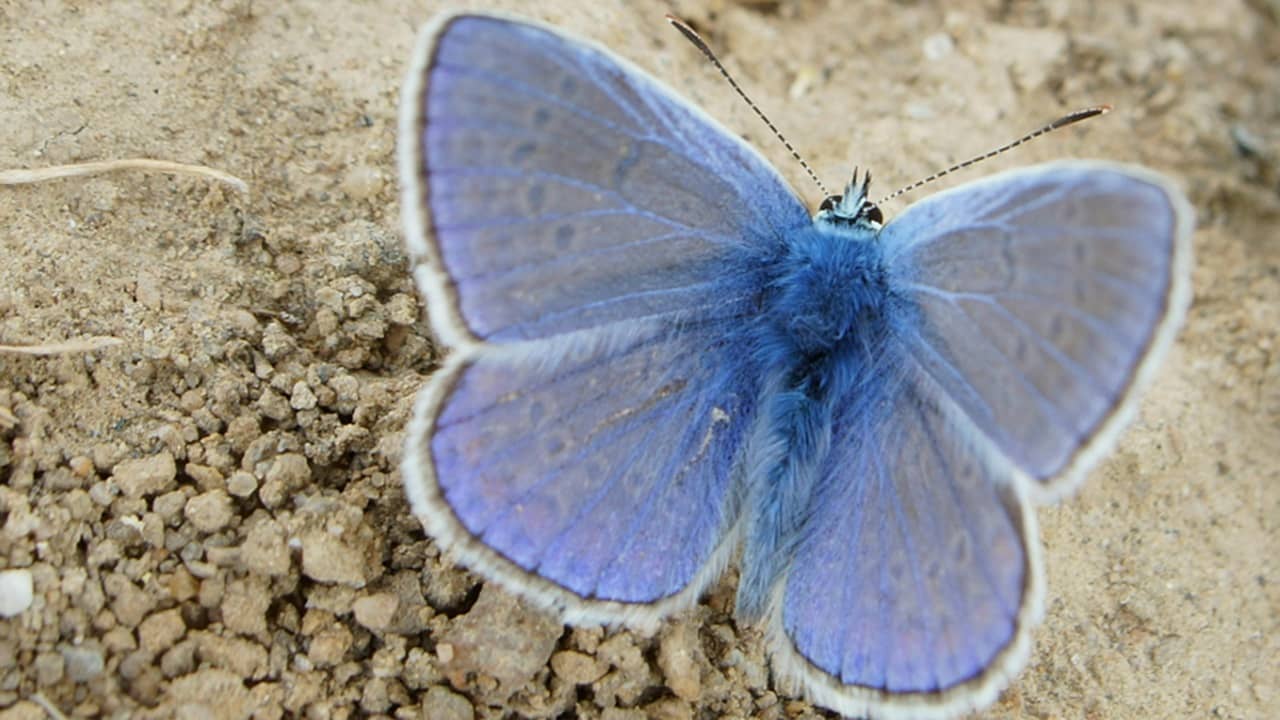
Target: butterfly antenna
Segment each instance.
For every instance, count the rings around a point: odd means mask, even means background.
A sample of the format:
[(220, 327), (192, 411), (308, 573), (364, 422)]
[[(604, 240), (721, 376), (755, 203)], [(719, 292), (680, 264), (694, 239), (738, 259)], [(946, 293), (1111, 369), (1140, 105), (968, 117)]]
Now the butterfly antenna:
[(756, 104), (742, 89), (705, 42), (691, 26), (668, 12), (666, 19), (711, 62), (734, 90), (766, 125), (803, 168), (825, 197), (831, 195), (816, 174), (785, 137)]
[(1112, 110), (1111, 105), (1101, 105), (1075, 111), (1059, 118), (1011, 142), (980, 155), (959, 163), (906, 186), (876, 201), (877, 206), (951, 173), (991, 158), (1031, 140), (1055, 130), (1104, 114)]

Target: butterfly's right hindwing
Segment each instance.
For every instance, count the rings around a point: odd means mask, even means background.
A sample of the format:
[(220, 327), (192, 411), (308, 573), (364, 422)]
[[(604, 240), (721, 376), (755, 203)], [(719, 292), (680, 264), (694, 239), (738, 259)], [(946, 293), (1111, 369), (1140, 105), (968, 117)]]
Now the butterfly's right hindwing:
[(601, 342), (580, 336), (532, 357), (520, 351), (455, 355), (424, 391), (410, 435), (406, 467), (418, 473), (407, 483), (414, 509), (432, 535), (452, 546), (468, 564), (575, 620), (643, 625), (695, 600), (699, 591), (722, 570), (733, 542), (730, 533), (737, 515), (733, 489), (742, 436), (756, 400), (725, 367), (735, 362), (732, 346), (694, 344), (670, 335), (654, 322), (624, 338)]

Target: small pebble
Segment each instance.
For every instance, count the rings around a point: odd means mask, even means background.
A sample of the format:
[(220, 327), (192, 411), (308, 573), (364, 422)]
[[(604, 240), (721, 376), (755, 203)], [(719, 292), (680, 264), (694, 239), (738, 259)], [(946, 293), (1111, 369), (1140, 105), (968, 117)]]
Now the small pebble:
[(91, 476), (94, 472), (94, 465), (92, 459), (86, 456), (80, 455), (71, 458), (67, 463), (72, 472), (79, 477), (84, 478)]
[(272, 321), (266, 328), (263, 334), (262, 342), (263, 350), (269, 360), (276, 361), (293, 351), (296, 347), (296, 342), (280, 322)]
[(298, 381), (293, 387), (290, 396), (290, 406), (295, 410), (307, 410), (314, 409), (317, 405), (317, 397), (309, 386), (303, 381)]
[(114, 597), (109, 607), (118, 622), (128, 627), (135, 627), (143, 621), (154, 607), (156, 599), (137, 586), (126, 576), (120, 573), (111, 573), (103, 579), (108, 594)]
[[(564, 627), (548, 615), (529, 608), (493, 584), (485, 584), (472, 608), (464, 615), (455, 619), (442, 636), (437, 652), (442, 664), (442, 670), (458, 689), (467, 690), (476, 699), (489, 704), (500, 704), (527, 682), (548, 662)], [(484, 683), (484, 676), (497, 681), (496, 687)], [(448, 661), (443, 647), (447, 644), (452, 648)], [(473, 678), (477, 681), (474, 687), (469, 687)]]
[(386, 306), (389, 321), (395, 324), (406, 325), (411, 325), (416, 322), (418, 318), (419, 308), (417, 300), (406, 293), (399, 293), (390, 298)]
[(0, 617), (15, 617), (28, 609), (32, 604), (34, 596), (33, 580), (31, 572), (27, 569), (0, 570)]
[(268, 630), (267, 614), (269, 610), (272, 598), (268, 580), (257, 576), (250, 576), (228, 582), (220, 607), (224, 624), (227, 630), (244, 635), (264, 635)]
[(176, 704), (170, 716), (177, 717), (183, 720), (201, 718), (219, 719), (226, 718), (248, 718), (253, 716), (255, 708), (253, 698), (243, 678), (225, 670), (213, 668), (206, 668), (176, 679), (163, 691)]
[(212, 533), (220, 531), (232, 521), (234, 514), (234, 509), (231, 498), (225, 490), (218, 489), (209, 491), (193, 497), (186, 502), (184, 513), (188, 521), (199, 530), (206, 533)]
[(66, 677), (74, 683), (86, 683), (100, 676), (103, 672), (105, 664), (104, 654), (101, 647), (96, 646), (85, 645), (81, 646), (66, 646), (59, 648), (65, 663)]
[(947, 57), (953, 52), (955, 46), (951, 36), (944, 32), (939, 32), (927, 36), (922, 43), (922, 51), (925, 58), (930, 61), (936, 61)]
[(153, 613), (144, 620), (138, 628), (138, 636), (141, 648), (155, 654), (161, 653), (179, 641), (187, 630), (179, 610), (175, 608), (167, 610)]
[(286, 574), (291, 566), (291, 558), (285, 531), (275, 519), (269, 517), (257, 521), (250, 527), (244, 542), (241, 546), (240, 560), (252, 574), (268, 576), (280, 576)]
[(153, 499), (151, 504), (152, 510), (162, 518), (167, 525), (176, 526), (187, 502), (187, 495), (179, 489), (174, 491), (162, 494)]
[(265, 475), (263, 483), (259, 490), (259, 497), (268, 508), (274, 508), (292, 500), (293, 494), (311, 480), (311, 470), (306, 457), (298, 453), (283, 453), (273, 459)]
[(311, 640), (306, 657), (316, 666), (330, 666), (335, 665), (342, 660), (347, 650), (351, 647), (353, 640), (351, 632), (343, 625), (338, 624), (330, 627), (314, 636)]
[(202, 491), (214, 490), (224, 487), (225, 481), (221, 472), (216, 468), (206, 465), (194, 463), (187, 463), (184, 469), (185, 473), (195, 481)]
[(604, 675), (608, 668), (594, 658), (581, 652), (568, 650), (555, 653), (551, 658), (550, 662), (553, 672), (565, 682), (575, 685), (587, 685), (594, 682)]
[(363, 684), (360, 705), (360, 709), (369, 716), (383, 713), (392, 705), (388, 693), (387, 681), (383, 678), (374, 677), (366, 680)]
[(663, 698), (649, 705), (645, 709), (646, 720), (693, 720), (694, 716), (690, 702), (676, 698)]
[(667, 685), (678, 698), (689, 701), (697, 700), (701, 692), (700, 669), (696, 659), (697, 645), (697, 638), (692, 626), (684, 622), (673, 624), (662, 637), (659, 647), (657, 662), (663, 673)]
[(391, 623), (399, 604), (398, 598), (394, 595), (389, 593), (376, 593), (355, 599), (352, 608), (356, 621), (361, 625), (376, 632), (385, 631)]
[(424, 695), (421, 706), (421, 720), (474, 720), (475, 712), (473, 707), (466, 697), (443, 686), (436, 685), (431, 687)]
[(124, 460), (117, 464), (113, 471), (113, 477), (117, 485), (127, 497), (136, 498), (157, 493), (169, 488), (174, 483), (177, 473), (177, 467), (173, 455), (165, 451), (156, 455), (144, 458)]
[(365, 164), (357, 164), (350, 167), (339, 184), (339, 188), (353, 200), (365, 200), (377, 194), (384, 185), (381, 173), (377, 167)]
[(246, 498), (250, 496), (257, 490), (258, 484), (256, 477), (251, 473), (243, 471), (236, 471), (227, 481), (227, 491), (233, 496), (240, 498)]
[(199, 631), (191, 634), (198, 648), (198, 659), (210, 666), (230, 670), (239, 677), (254, 680), (264, 677), (268, 671), (270, 661), (267, 650), (258, 641), (236, 637), (224, 637), (218, 634), (206, 631)]
[(65, 664), (62, 656), (55, 652), (42, 652), (35, 656), (34, 668), (37, 684), (44, 686), (50, 686), (59, 683), (63, 678), (65, 670)]
[(361, 551), (345, 541), (322, 530), (312, 530), (302, 535), (300, 539), (302, 551), (302, 573), (315, 581), (326, 583), (339, 583), (358, 588), (363, 587), (367, 581), (366, 572), (368, 565)]

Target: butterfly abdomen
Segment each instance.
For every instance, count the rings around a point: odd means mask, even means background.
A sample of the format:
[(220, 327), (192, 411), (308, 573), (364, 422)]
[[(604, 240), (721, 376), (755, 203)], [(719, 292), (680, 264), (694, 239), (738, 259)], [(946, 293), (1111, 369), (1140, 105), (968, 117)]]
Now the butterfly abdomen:
[(749, 620), (763, 617), (777, 581), (805, 531), (817, 470), (829, 451), (833, 404), (881, 369), (891, 303), (879, 250), (872, 236), (854, 238), (849, 233), (831, 234), (808, 228), (793, 237), (768, 294), (756, 341), (756, 356), (768, 379), (760, 407), (761, 414), (749, 448), (748, 494), (753, 520), (744, 554), (737, 602), (739, 615)]

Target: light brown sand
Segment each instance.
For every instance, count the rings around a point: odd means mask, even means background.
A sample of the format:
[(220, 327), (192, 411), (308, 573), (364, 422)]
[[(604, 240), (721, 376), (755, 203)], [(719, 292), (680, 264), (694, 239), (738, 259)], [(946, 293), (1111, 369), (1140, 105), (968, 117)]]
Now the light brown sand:
[[(0, 718), (38, 718), (37, 692), (70, 716), (248, 717), (503, 717), (507, 709), (534, 717), (806, 717), (821, 713), (772, 689), (758, 641), (739, 637), (726, 610), (731, 582), (657, 640), (562, 628), (443, 561), (406, 510), (396, 469), (411, 396), (436, 361), (401, 252), (394, 160), (397, 90), (417, 25), (453, 2), (0, 2), (0, 169), (136, 156), (209, 164), (247, 179), (249, 198), (203, 180), (131, 173), (0, 190), (0, 344), (115, 336), (125, 344), (89, 355), (0, 358), (0, 568), (29, 568), (37, 600), (22, 616), (0, 622)], [(1081, 156), (1140, 162), (1177, 178), (1197, 208), (1195, 295), (1188, 322), (1130, 432), (1075, 498), (1040, 513), (1049, 580), (1048, 612), (1029, 665), (988, 716), (1050, 718), (1273, 718), (1280, 693), (1280, 470), (1280, 176), (1280, 35), (1275, 2), (1068, 3), (769, 2), (548, 3), (493, 2), (599, 40), (644, 67), (755, 143), (811, 200), (818, 197), (794, 164), (692, 49), (661, 21), (668, 8), (694, 21), (830, 186), (841, 183), (853, 165), (872, 168), (883, 191), (1003, 142), (1069, 108), (1109, 101), (1116, 112), (993, 161), (957, 180), (1050, 158)]]

